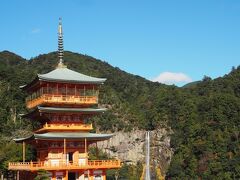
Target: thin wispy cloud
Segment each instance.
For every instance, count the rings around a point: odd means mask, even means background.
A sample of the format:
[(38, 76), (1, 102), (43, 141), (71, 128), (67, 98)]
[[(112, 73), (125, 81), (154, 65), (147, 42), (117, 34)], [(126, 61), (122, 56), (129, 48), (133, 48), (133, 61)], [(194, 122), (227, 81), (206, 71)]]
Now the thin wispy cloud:
[(180, 73), (170, 72), (164, 72), (162, 73), (156, 77), (152, 79), (152, 81), (157, 82), (158, 82), (169, 85), (173, 84), (182, 83), (187, 83), (192, 82), (192, 79), (187, 75), (183, 73), (179, 72)]
[(31, 30), (31, 34), (36, 34), (41, 32), (41, 29), (39, 28), (35, 28)]

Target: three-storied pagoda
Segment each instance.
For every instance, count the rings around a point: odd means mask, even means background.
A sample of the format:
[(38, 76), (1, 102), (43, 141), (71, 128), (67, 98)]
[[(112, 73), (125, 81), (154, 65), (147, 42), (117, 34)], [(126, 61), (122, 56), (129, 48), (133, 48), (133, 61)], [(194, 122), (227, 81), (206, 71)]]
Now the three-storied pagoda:
[[(34, 80), (21, 88), (29, 94), (26, 100), (27, 108), (33, 110), (24, 116), (33, 120), (37, 120), (41, 123), (42, 127), (34, 132), (32, 136), (26, 138), (14, 139), (18, 143), (22, 143), (23, 147), (23, 162), (9, 162), (9, 170), (16, 170), (20, 172), (20, 180), (33, 179), (36, 175), (38, 170), (44, 169), (49, 172), (49, 175), (52, 180), (104, 180), (106, 179), (106, 170), (111, 169), (120, 168), (120, 160), (88, 160), (88, 145), (111, 138), (113, 134), (103, 134), (89, 133), (93, 129), (92, 124), (85, 124), (87, 118), (103, 112), (107, 109), (102, 108), (98, 108), (98, 102), (99, 86), (104, 83), (106, 79), (91, 77), (68, 69), (63, 63), (63, 44), (62, 25), (60, 20), (58, 32), (58, 41), (59, 63), (56, 69), (46, 74), (38, 74)], [(25, 162), (25, 149), (26, 143), (31, 145), (36, 148), (37, 154), (37, 162)]]

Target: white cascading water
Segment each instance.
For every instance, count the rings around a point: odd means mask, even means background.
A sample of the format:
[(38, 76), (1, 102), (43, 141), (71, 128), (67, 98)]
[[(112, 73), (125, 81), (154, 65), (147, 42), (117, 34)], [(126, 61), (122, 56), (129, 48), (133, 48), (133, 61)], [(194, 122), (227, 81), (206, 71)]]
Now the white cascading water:
[(150, 133), (148, 130), (146, 133), (146, 166), (145, 171), (146, 169), (145, 174), (145, 180), (151, 180), (150, 173)]

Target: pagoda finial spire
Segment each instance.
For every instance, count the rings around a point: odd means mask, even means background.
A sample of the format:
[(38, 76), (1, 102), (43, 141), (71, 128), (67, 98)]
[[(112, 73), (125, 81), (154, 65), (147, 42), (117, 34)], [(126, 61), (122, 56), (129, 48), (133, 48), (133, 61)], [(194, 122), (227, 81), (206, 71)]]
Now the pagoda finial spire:
[(63, 38), (62, 23), (62, 19), (60, 16), (59, 20), (58, 31), (58, 52), (59, 62), (58, 67), (65, 67), (63, 63), (63, 56), (64, 52), (63, 45)]

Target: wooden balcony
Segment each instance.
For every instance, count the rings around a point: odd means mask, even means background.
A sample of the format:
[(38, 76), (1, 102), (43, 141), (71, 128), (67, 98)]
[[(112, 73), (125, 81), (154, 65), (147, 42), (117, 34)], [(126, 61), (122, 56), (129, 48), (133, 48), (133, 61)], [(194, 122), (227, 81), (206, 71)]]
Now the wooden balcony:
[(47, 123), (43, 126), (44, 127), (38, 130), (34, 132), (36, 132), (36, 133), (44, 131), (76, 131), (74, 130), (83, 131), (89, 131), (93, 129), (93, 128), (92, 124), (47, 124)]
[(29, 99), (26, 101), (27, 107), (28, 108), (30, 109), (35, 107), (39, 105), (46, 104), (63, 104), (68, 105), (66, 104), (73, 105), (79, 105), (88, 104), (86, 105), (97, 104), (98, 102), (98, 96), (84, 96), (66, 95), (62, 95), (44, 94), (40, 95), (42, 96), (37, 97), (34, 99)]
[(120, 160), (90, 160), (92, 161), (88, 161), (85, 165), (83, 164), (60, 162), (59, 164), (55, 164), (53, 165), (48, 162), (10, 162), (8, 168), (10, 170), (19, 170), (32, 171), (36, 171), (40, 169), (51, 170), (78, 170), (97, 169), (116, 169), (121, 167), (121, 163)]

